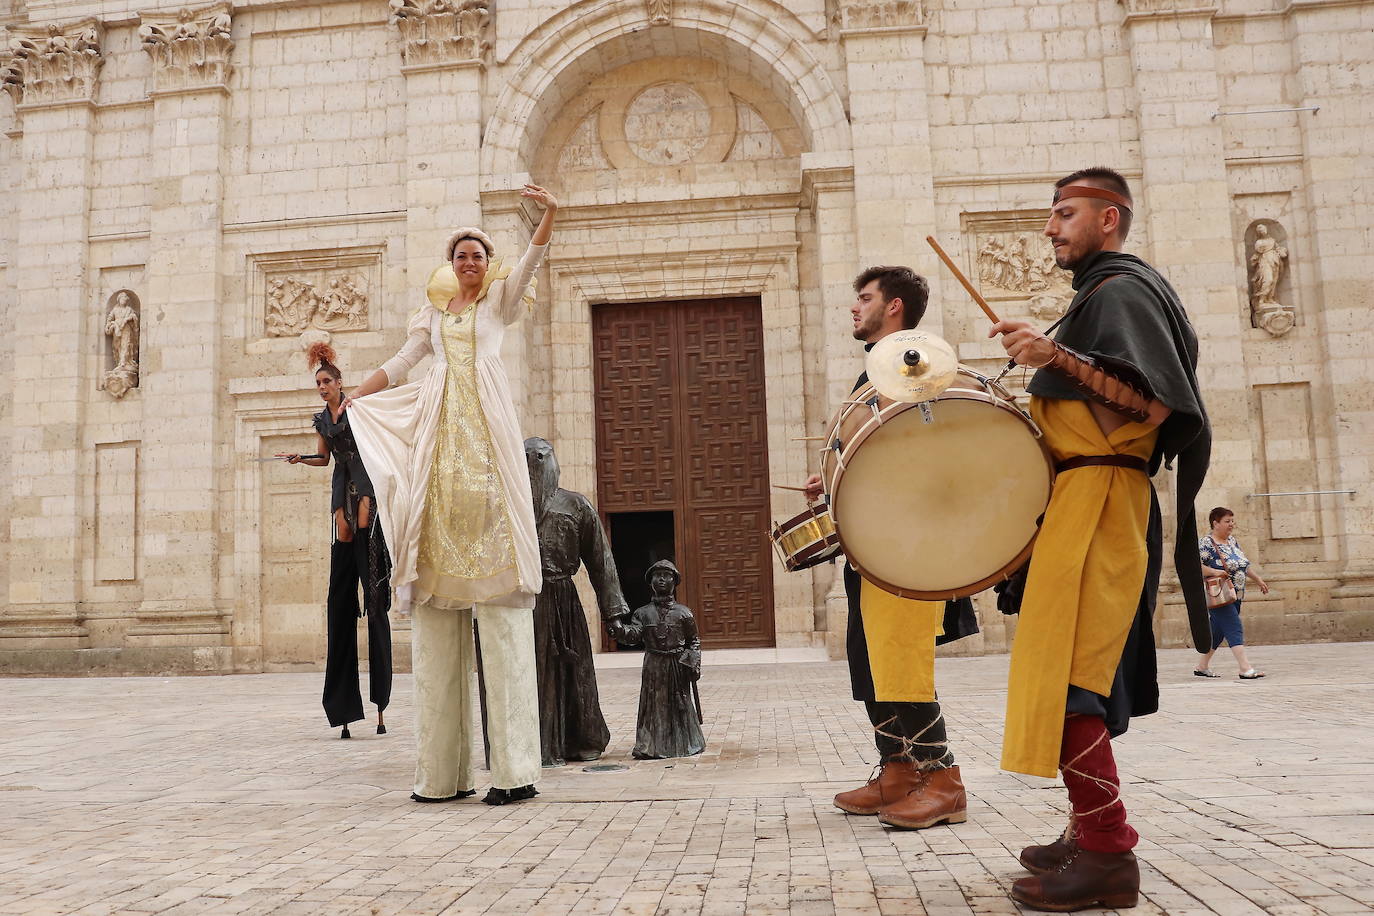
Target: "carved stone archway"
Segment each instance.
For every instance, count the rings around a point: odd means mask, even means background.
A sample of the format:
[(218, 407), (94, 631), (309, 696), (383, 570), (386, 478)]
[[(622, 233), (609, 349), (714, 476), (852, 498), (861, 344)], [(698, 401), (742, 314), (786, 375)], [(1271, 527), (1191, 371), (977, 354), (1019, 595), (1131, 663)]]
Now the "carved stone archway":
[(635, 27), (636, 20), (651, 23), (643, 0), (618, 0), (589, 9), (577, 3), (551, 18), (517, 46), (511, 57), (512, 72), (485, 132), (480, 171), (488, 182), (523, 172), (536, 158), (536, 146), (556, 114), (594, 74), (613, 66), (663, 55), (665, 47), (678, 44), (690, 53), (729, 62), (753, 75), (786, 105), (803, 133), (803, 147), (810, 152), (849, 152), (852, 143), (843, 103), (821, 64), (806, 48), (806, 42), (816, 36), (782, 6), (775, 6), (770, 17), (762, 7), (751, 9), (715, 0), (673, 3), (670, 22), (649, 29)]

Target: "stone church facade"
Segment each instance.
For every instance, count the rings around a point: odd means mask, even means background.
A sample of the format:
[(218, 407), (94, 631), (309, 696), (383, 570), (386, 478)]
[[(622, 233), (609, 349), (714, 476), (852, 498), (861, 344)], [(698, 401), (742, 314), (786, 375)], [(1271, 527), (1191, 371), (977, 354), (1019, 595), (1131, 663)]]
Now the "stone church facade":
[[(995, 374), (1004, 358), (977, 310), (923, 242), (934, 233), (1001, 314), (1050, 323), (1070, 294), (1040, 235), (1053, 180), (1082, 165), (1111, 164), (1129, 177), (1139, 203), (1129, 248), (1159, 266), (1183, 296), (1202, 339), (1201, 377), (1216, 432), (1212, 472), (1198, 508), (1233, 507), (1243, 543), (1275, 588), (1246, 604), (1252, 642), (1368, 638), (1374, 634), (1374, 366), (1367, 352), (1374, 209), (1374, 2), (1355, 0), (796, 0), (239, 0), (209, 4), (145, 0), (0, 0), (0, 82), (0, 368), (0, 672), (263, 671), (315, 666), (321, 660), (329, 525), (327, 473), (265, 460), (279, 451), (313, 451), (310, 416), (319, 406), (301, 344), (328, 337), (351, 386), (394, 352), (452, 227), (483, 225), (509, 257), (523, 249), (537, 216), (517, 195), (526, 180), (550, 186), (563, 203), (532, 311), (506, 352), (525, 430), (557, 445), (565, 486), (593, 497), (633, 571), (655, 550), (678, 556), (710, 645), (843, 646), (845, 611), (834, 566), (787, 574), (769, 552), (764, 530), (803, 508), (795, 486), (819, 465), (814, 441), (862, 366), (847, 314), (852, 276), (868, 264), (910, 263), (933, 282), (927, 327), (951, 341), (965, 364)], [(1003, 651), (1010, 626), (982, 599), (983, 634), (958, 651)], [(1182, 609), (1166, 588), (1158, 629), (1162, 645), (1183, 645)]]

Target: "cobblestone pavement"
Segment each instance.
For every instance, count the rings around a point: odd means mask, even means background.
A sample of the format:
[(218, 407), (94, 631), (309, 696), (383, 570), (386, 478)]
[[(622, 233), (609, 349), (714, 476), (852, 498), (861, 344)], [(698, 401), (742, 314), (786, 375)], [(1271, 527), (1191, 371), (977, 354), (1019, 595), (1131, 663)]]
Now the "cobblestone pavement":
[[(421, 806), (407, 800), (413, 760), (409, 677), (400, 678), (385, 737), (358, 724), (353, 741), (338, 741), (318, 710), (320, 674), (163, 679), (11, 679), (3, 682), (6, 716), (0, 732), (0, 914), (192, 913), (703, 914), (1016, 913), (1007, 895), (1022, 845), (1052, 839), (1065, 823), (1065, 795), (1057, 783), (997, 771), (1007, 659), (940, 659), (937, 676), (971, 803), (968, 823), (900, 833), (832, 808), (831, 796), (867, 778), (874, 753), (860, 704), (850, 701), (842, 662), (708, 667), (701, 686), (709, 751), (694, 760), (631, 761), (638, 670), (601, 670), (602, 701), (615, 739), (604, 761), (626, 764), (625, 771), (590, 773), (577, 766), (545, 771), (539, 799), (498, 809), (473, 800)], [(1252, 648), (1269, 678), (1238, 682), (1229, 659), (1217, 658), (1220, 681), (1193, 678), (1191, 652), (1161, 652), (1163, 712), (1138, 722), (1116, 746), (1132, 820), (1140, 832), (1144, 896), (1136, 913), (1374, 913), (1374, 671), (1370, 644)]]

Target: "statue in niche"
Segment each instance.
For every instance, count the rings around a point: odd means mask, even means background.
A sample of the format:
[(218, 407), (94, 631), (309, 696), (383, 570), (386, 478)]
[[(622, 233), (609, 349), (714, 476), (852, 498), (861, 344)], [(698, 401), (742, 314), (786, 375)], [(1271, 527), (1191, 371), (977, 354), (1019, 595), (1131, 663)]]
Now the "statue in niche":
[(115, 293), (106, 316), (105, 333), (110, 341), (114, 365), (105, 377), (104, 389), (117, 399), (122, 398), (128, 390), (138, 386), (138, 349), (139, 317), (133, 295), (125, 289)]
[(1273, 336), (1280, 336), (1288, 332), (1295, 324), (1294, 310), (1278, 301), (1277, 290), (1287, 265), (1288, 251), (1281, 239), (1271, 236), (1269, 227), (1263, 221), (1254, 225), (1254, 233), (1248, 265), (1251, 269), (1249, 277), (1251, 294), (1250, 298), (1255, 323)]
[(701, 674), (701, 645), (694, 617), (690, 609), (675, 601), (675, 590), (681, 580), (681, 574), (670, 560), (660, 560), (649, 567), (646, 576), (652, 595), (651, 602), (635, 610), (626, 621), (613, 622), (609, 628), (617, 642), (644, 645), (644, 658), (633, 756), (639, 760), (692, 756), (704, 752), (705, 746), (697, 681)]
[(608, 626), (629, 616), (611, 548), (595, 509), (584, 495), (559, 487), (560, 469), (552, 445), (543, 438), (530, 437), (524, 443), (533, 499), (544, 583), (533, 610), (543, 766), (559, 766), (568, 760), (587, 761), (598, 759), (609, 744), (610, 734), (601, 709), (588, 628), (573, 577), (583, 565), (596, 595), (602, 621)]

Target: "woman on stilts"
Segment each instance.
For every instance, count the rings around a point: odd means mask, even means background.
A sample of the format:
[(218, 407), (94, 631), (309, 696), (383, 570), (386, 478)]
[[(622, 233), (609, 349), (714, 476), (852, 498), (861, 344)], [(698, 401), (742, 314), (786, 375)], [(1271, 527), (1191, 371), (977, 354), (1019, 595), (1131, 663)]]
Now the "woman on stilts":
[[(428, 279), (425, 305), (410, 319), (405, 346), (355, 390), (349, 409), (355, 435), (375, 484), (379, 515), (389, 532), (398, 602), (413, 606), (412, 654), (414, 671), (418, 758), (412, 799), (438, 803), (475, 794), (472, 753), (471, 679), (480, 650), (486, 694), (490, 745), (491, 789), (483, 800), (495, 806), (534, 797), (542, 763), (532, 608), (543, 582), (528, 468), (501, 347), (507, 327), (519, 320), (533, 303), (531, 285), (550, 241), (557, 201), (546, 189), (527, 184), (521, 194), (545, 209), (526, 251), (514, 266), (501, 264), (489, 235), (477, 228), (458, 229), (444, 247), (445, 262)], [(421, 379), (389, 389), (428, 355), (434, 359)]]
[[(377, 707), (377, 735), (386, 734), (383, 713), (389, 702), (392, 683), (392, 649), (388, 613), (391, 601), (389, 556), (379, 522), (375, 520), (374, 488), (360, 457), (343, 403), (342, 376), (334, 350), (326, 343), (314, 343), (307, 353), (318, 391), (327, 406), (313, 417), (317, 436), (316, 456), (280, 455), (290, 463), (324, 467), (334, 460), (331, 501), (335, 535), (331, 550), (331, 564), (327, 603), (327, 658), (322, 703), (331, 727), (342, 727), (341, 738), (351, 738), (348, 725), (365, 717), (359, 684), (356, 620), (366, 612), (368, 628), (369, 698)], [(364, 594), (361, 609), (358, 598), (360, 583)]]

